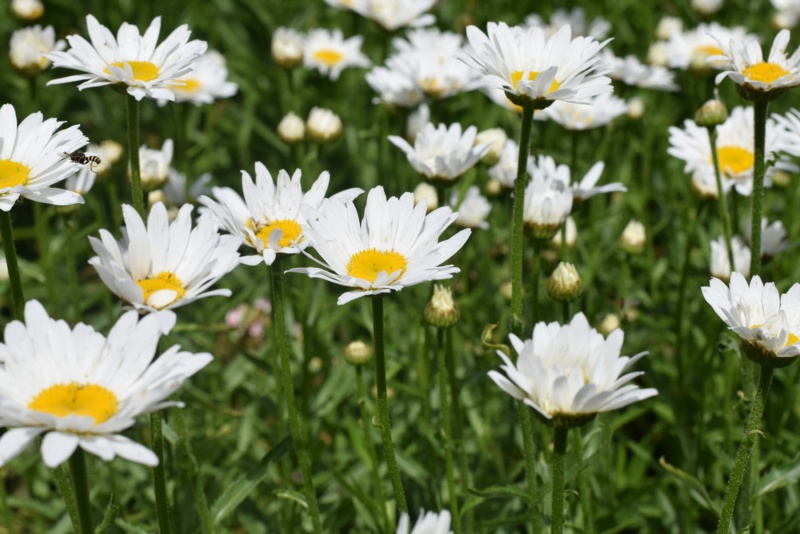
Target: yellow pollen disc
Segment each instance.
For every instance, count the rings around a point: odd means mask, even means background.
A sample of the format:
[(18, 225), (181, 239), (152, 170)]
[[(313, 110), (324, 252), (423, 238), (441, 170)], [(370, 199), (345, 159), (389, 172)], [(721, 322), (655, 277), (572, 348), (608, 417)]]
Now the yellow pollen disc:
[(111, 391), (102, 386), (91, 384), (82, 385), (75, 382), (67, 384), (57, 384), (43, 390), (28, 404), (28, 408), (35, 411), (46, 413), (59, 417), (63, 417), (74, 414), (80, 416), (91, 416), (98, 425), (113, 416), (118, 411), (118, 403), (116, 395)]
[[(133, 72), (133, 79), (146, 82), (151, 81), (157, 78), (159, 74), (159, 68), (154, 64), (150, 62), (138, 61), (127, 61), (125, 62), (117, 62), (111, 63), (111, 66), (117, 67), (124, 70), (125, 68), (125, 63), (129, 64)], [(110, 74), (109, 69), (107, 67), (105, 70), (107, 74)]]
[(786, 345), (787, 347), (799, 342), (800, 342), (800, 337), (792, 333), (789, 333)]
[(197, 92), (202, 88), (202, 84), (195, 78), (189, 78), (184, 80), (186, 85), (173, 85), (172, 87), (180, 91), (189, 93), (193, 93)]
[(703, 45), (705, 46), (700, 46), (695, 49), (695, 53), (703, 54), (707, 56), (719, 55), (723, 55), (723, 51), (720, 47), (712, 45)]
[(420, 86), (423, 91), (428, 94), (434, 96), (440, 96), (444, 91), (444, 86), (434, 77), (430, 77), (428, 78), (424, 78), (420, 80)]
[(344, 56), (341, 52), (335, 50), (325, 49), (316, 51), (313, 55), (314, 59), (329, 66), (333, 66), (341, 62)]
[[(511, 75), (512, 85), (516, 90), (518, 84), (521, 80), (523, 76), (523, 71), (514, 71)], [(559, 89), (560, 85), (558, 81), (554, 79), (547, 93), (549, 93)], [(528, 78), (530, 80), (535, 80), (538, 76), (540, 72), (530, 71)]]
[(719, 165), (722, 172), (727, 175), (735, 176), (752, 169), (754, 164), (754, 154), (748, 150), (737, 146), (724, 146), (718, 148)]
[(281, 238), (278, 242), (278, 246), (282, 248), (288, 247), (293, 243), (298, 240), (302, 232), (300, 225), (294, 220), (287, 219), (283, 220), (277, 220), (268, 225), (261, 227), (256, 234), (261, 240), (264, 246), (267, 247), (270, 236), (274, 230), (282, 230), (282, 234)]
[(354, 254), (347, 266), (347, 271), (349, 275), (354, 277), (368, 280), (374, 282), (379, 274), (384, 271), (390, 275), (398, 271), (402, 272), (396, 279), (400, 279), (405, 272), (407, 267), (407, 262), (405, 258), (402, 254), (392, 251), (379, 251), (375, 249), (370, 249)]
[(136, 282), (143, 290), (144, 301), (147, 302), (153, 293), (162, 290), (171, 290), (177, 293), (176, 298), (171, 302), (166, 305), (168, 305), (182, 298), (185, 292), (180, 279), (174, 274), (165, 270), (154, 277)]
[(26, 165), (9, 160), (0, 160), (0, 188), (8, 188), (27, 184), (29, 177), (30, 168)]
[(782, 77), (791, 73), (778, 65), (772, 63), (762, 62), (747, 68), (743, 71), (744, 76), (751, 80), (769, 84)]

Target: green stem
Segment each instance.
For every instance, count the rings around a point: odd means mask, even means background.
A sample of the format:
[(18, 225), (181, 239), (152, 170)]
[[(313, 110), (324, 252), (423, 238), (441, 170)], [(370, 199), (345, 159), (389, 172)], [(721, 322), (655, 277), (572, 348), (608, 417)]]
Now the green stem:
[(13, 529), (15, 521), (13, 520), (10, 508), (8, 504), (8, 496), (4, 482), (8, 476), (5, 469), (0, 469), (0, 481), (4, 481), (0, 485), (0, 518), (10, 531), (8, 532), (13, 532), (17, 531)]
[(126, 95), (127, 101), (128, 144), (131, 178), (131, 185), (132, 205), (140, 215), (144, 218), (143, 192), (142, 194), (139, 152), (139, 103), (132, 95)]
[(303, 477), (303, 485), (314, 530), (318, 534), (322, 532), (319, 508), (313, 484), (311, 465), (307, 449), (306, 438), (297, 409), (289, 358), (290, 349), (285, 317), (283, 284), (284, 274), (280, 267), (280, 259), (276, 259), (269, 269), (270, 273), (273, 310), (273, 323), (277, 340), (277, 345), (280, 361), (284, 400), (288, 413), (290, 430)]
[(53, 471), (58, 489), (63, 499), (75, 533), (80, 531), (80, 520), (77, 506), (73, 492), (64, 466), (63, 464), (56, 467)]
[(33, 202), (34, 220), (34, 224), (36, 236), (36, 241), (40, 265), (45, 277), (45, 282), (49, 304), (58, 310), (59, 306), (59, 294), (56, 289), (56, 281), (50, 256), (49, 251), (48, 217), (43, 208), (42, 204), (38, 202)]
[(451, 432), (450, 409), (448, 403), (448, 378), (445, 348), (445, 329), (437, 327), (437, 345), (439, 384), (440, 410), (440, 416), (442, 428), (442, 435), (444, 443), (449, 500), (453, 519), (453, 528), (456, 534), (461, 534), (462, 530), (459, 509), (458, 497), (456, 493), (453, 452), (452, 447)]
[(532, 306), (531, 321), (534, 325), (538, 319), (539, 305), (539, 291), (541, 272), (541, 240), (534, 238), (533, 247), (534, 251), (532, 281)]
[(73, 224), (74, 222), (66, 215), (63, 220), (65, 230), (66, 250), (66, 259), (68, 266), (70, 286), (70, 293), (72, 302), (73, 314), (73, 321), (76, 322), (80, 319), (82, 312), (76, 263), (75, 262), (75, 238)]
[(519, 414), (522, 430), (524, 455), (530, 505), (532, 514), (533, 532), (538, 533), (543, 532), (542, 518), (539, 509), (538, 502), (539, 498), (538, 487), (535, 468), (536, 463), (534, 446), (535, 448), (534, 440), (531, 409), (521, 399), (518, 403)]
[(174, 417), (175, 425), (179, 440), (179, 446), (187, 461), (189, 476), (193, 485), (195, 501), (200, 518), (201, 526), (201, 530), (203, 534), (211, 534), (213, 530), (208, 504), (200, 475), (199, 474), (196, 460), (192, 450), (191, 443), (186, 426), (186, 422), (182, 408), (178, 407), (172, 410)]
[(748, 466), (748, 461), (752, 447), (757, 437), (760, 423), (765, 407), (773, 374), (773, 368), (761, 365), (759, 383), (753, 401), (750, 414), (746, 423), (744, 435), (735, 457), (732, 470), (724, 496), (720, 519), (717, 530), (718, 534), (723, 534), (729, 532), (739, 490), (743, 476)]
[(765, 137), (766, 125), (769, 101), (756, 101), (753, 103), (754, 109), (754, 168), (751, 221), (751, 253), (750, 276), (760, 275), (761, 259), (761, 222), (765, 193), (764, 186), (765, 164)]
[(23, 320), (24, 300), (23, 291), (15, 247), (12, 228), (11, 220), (9, 211), (0, 211), (0, 237), (2, 240), (7, 267), (12, 300), (13, 314), (14, 318), (18, 320)]
[(552, 513), (551, 534), (560, 534), (563, 532), (564, 520), (564, 499), (565, 477), (565, 454), (566, 450), (568, 429), (564, 427), (554, 427), (554, 447), (552, 463)]
[(562, 319), (564, 324), (568, 324), (570, 321), (570, 303), (565, 301), (566, 302), (562, 302)]
[(514, 194), (512, 218), (511, 268), (512, 276), (512, 294), (511, 313), (512, 331), (520, 335), (524, 331), (522, 290), (523, 286), (523, 235), (524, 231), (523, 218), (525, 190), (528, 182), (527, 163), (530, 150), (530, 136), (534, 109), (531, 105), (525, 104), (522, 111), (522, 127), (520, 135), (519, 152), (517, 174), (514, 186)]
[(729, 262), (730, 273), (734, 272), (735, 268), (729, 215), (727, 207), (727, 200), (725, 195), (723, 189), (719, 164), (719, 158), (717, 150), (717, 129), (713, 126), (708, 128), (714, 169), (720, 209)]
[(91, 513), (85, 456), (82, 449), (79, 446), (73, 453), (69, 460), (74, 488), (74, 495), (77, 503), (77, 507), (80, 525), (80, 532), (83, 534), (93, 534), (93, 527)]
[(683, 344), (684, 330), (684, 312), (686, 287), (689, 273), (691, 249), (693, 241), (692, 237), (696, 235), (697, 226), (702, 214), (704, 203), (700, 203), (696, 211), (694, 219), (692, 223), (691, 230), (685, 234), (685, 245), (683, 261), (681, 269), (678, 292), (677, 312), (675, 316), (676, 359), (678, 378), (679, 383), (683, 383), (684, 369)]
[(173, 530), (170, 515), (166, 484), (164, 445), (161, 410), (150, 413), (151, 439), (151, 447), (158, 458), (158, 464), (153, 467), (154, 481), (154, 486), (156, 501), (157, 514), (160, 534), (172, 534)]
[(384, 344), (384, 324), (383, 297), (380, 295), (372, 297), (374, 342), (377, 389), (378, 413), (385, 458), (390, 475), (397, 503), (399, 513), (408, 513), (408, 507), (392, 441), (391, 430), (386, 389), (386, 378)]
[(358, 399), (366, 448), (371, 462), (371, 470), (373, 474), (377, 500), (380, 507), (380, 512), (383, 523), (384, 530), (388, 530), (390, 524), (388, 514), (386, 507), (386, 499), (382, 481), (379, 470), (378, 459), (373, 440), (371, 426), (372, 419), (368, 414), (366, 390), (364, 383), (363, 372), (363, 366), (357, 364), (356, 368)]

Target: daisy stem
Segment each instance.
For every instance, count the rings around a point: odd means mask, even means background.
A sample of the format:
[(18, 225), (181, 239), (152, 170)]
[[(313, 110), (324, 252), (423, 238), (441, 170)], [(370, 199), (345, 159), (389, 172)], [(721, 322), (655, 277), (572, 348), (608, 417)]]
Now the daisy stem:
[(80, 521), (76, 501), (64, 466), (63, 464), (58, 466), (53, 470), (57, 486), (63, 500), (75, 532), (80, 532)]
[(448, 491), (455, 534), (461, 534), (462, 530), (459, 509), (458, 499), (456, 492), (451, 430), (450, 409), (448, 402), (448, 388), (447, 357), (445, 349), (445, 339), (446, 329), (437, 327), (437, 349), (439, 382), (440, 414), (445, 453), (447, 477)]
[(541, 240), (534, 238), (533, 247), (534, 251), (532, 281), (532, 306), (531, 321), (535, 324), (538, 319), (539, 305), (539, 289), (542, 265), (541, 262)]
[(536, 458), (531, 409), (521, 400), (516, 404), (518, 404), (523, 440), (523, 448), (530, 504), (532, 513), (533, 531), (535, 533), (543, 532), (542, 519), (539, 508), (539, 494), (535, 468), (536, 462)]
[(522, 126), (520, 136), (517, 176), (514, 185), (514, 195), (512, 217), (511, 268), (512, 274), (512, 298), (511, 311), (512, 331), (520, 335), (524, 329), (523, 314), (522, 285), (523, 258), (524, 254), (523, 243), (523, 223), (524, 197), (527, 184), (527, 167), (532, 123), (534, 108), (529, 104), (524, 104), (522, 111)]
[(170, 518), (169, 506), (167, 494), (165, 469), (164, 466), (164, 444), (162, 422), (162, 411), (158, 410), (150, 413), (151, 441), (151, 448), (157, 456), (159, 461), (157, 465), (153, 467), (154, 481), (154, 487), (159, 528), (160, 534), (173, 534), (172, 526)]
[(381, 516), (385, 529), (388, 529), (390, 524), (386, 507), (386, 500), (383, 486), (383, 482), (380, 476), (378, 460), (372, 435), (371, 424), (372, 419), (369, 415), (367, 407), (367, 398), (363, 375), (363, 365), (356, 365), (356, 371), (358, 398), (366, 447), (372, 465), (370, 466), (375, 479), (375, 488)]
[(178, 445), (178, 453), (186, 457), (188, 469), (188, 473), (193, 485), (195, 501), (200, 518), (201, 530), (202, 534), (211, 534), (213, 531), (209, 509), (201, 478), (198, 472), (198, 467), (186, 426), (186, 423), (182, 407), (177, 407), (172, 410), (174, 417), (176, 430), (179, 438)]
[(718, 534), (724, 534), (729, 532), (739, 490), (744, 474), (748, 467), (748, 460), (753, 446), (759, 433), (759, 426), (765, 407), (773, 375), (773, 368), (761, 365), (759, 383), (753, 401), (750, 414), (746, 423), (744, 435), (735, 457), (732, 470), (724, 496), (720, 519), (717, 530)]
[(304, 490), (315, 533), (320, 534), (322, 530), (319, 509), (313, 484), (311, 466), (306, 444), (306, 438), (297, 409), (289, 358), (290, 348), (284, 310), (284, 291), (283, 286), (284, 274), (280, 267), (280, 259), (276, 258), (275, 262), (269, 267), (271, 284), (273, 311), (273, 323), (278, 341), (277, 345), (280, 361), (283, 394), (289, 417), (289, 425), (303, 478)]
[(761, 222), (765, 193), (764, 186), (765, 164), (765, 139), (766, 125), (769, 102), (765, 101), (753, 101), (754, 111), (754, 160), (753, 194), (751, 220), (751, 253), (750, 276), (760, 275), (761, 259)]
[(92, 534), (94, 530), (92, 523), (88, 481), (85, 457), (82, 449), (79, 446), (73, 453), (69, 460), (74, 488), (74, 495), (76, 500), (80, 526), (79, 532), (83, 534)]
[(145, 218), (141, 183), (141, 179), (139, 153), (139, 110), (139, 103), (132, 95), (126, 95), (127, 101), (128, 144), (131, 178), (131, 186), (132, 204), (141, 217)]
[(560, 534), (563, 532), (564, 520), (564, 498), (565, 476), (565, 461), (568, 429), (564, 427), (554, 427), (554, 447), (552, 463), (552, 511), (551, 534)]
[(24, 299), (20, 274), (13, 235), (10, 211), (0, 211), (0, 237), (2, 240), (7, 267), (12, 299), (14, 318), (21, 321), (23, 317)]
[(708, 129), (717, 189), (724, 234), (727, 250), (730, 270), (731, 274), (735, 270), (730, 223), (730, 219), (727, 206), (727, 199), (723, 190), (720, 170), (719, 165), (719, 156), (717, 150), (717, 134), (716, 127), (710, 126)]
[(397, 503), (397, 507), (400, 513), (408, 513), (408, 507), (403, 487), (392, 441), (391, 430), (388, 407), (387, 395), (384, 344), (384, 322), (383, 297), (379, 295), (372, 298), (374, 341), (379, 424), (382, 438), (385, 458), (389, 471)]
[(68, 216), (63, 216), (63, 225), (65, 230), (66, 252), (69, 275), (70, 287), (70, 292), (72, 303), (72, 316), (74, 323), (81, 319), (81, 304), (77, 271), (75, 260), (75, 244), (74, 221)]
[(34, 222), (37, 249), (40, 266), (44, 274), (48, 300), (51, 306), (55, 308), (59, 308), (58, 293), (56, 290), (56, 282), (51, 259), (49, 252), (48, 227), (49, 219), (43, 208), (42, 204), (38, 202), (33, 202)]

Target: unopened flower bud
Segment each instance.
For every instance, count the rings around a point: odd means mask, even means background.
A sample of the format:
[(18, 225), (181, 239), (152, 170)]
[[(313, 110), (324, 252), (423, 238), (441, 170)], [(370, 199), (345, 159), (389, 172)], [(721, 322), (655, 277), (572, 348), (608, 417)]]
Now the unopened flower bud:
[[(567, 248), (572, 248), (575, 246), (577, 238), (577, 229), (576, 224), (573, 218), (570, 216), (565, 220), (566, 234), (566, 244)], [(555, 234), (550, 242), (553, 246), (557, 247), (561, 246), (563, 232), (561, 230)]]
[(484, 191), (488, 196), (495, 197), (501, 194), (503, 190), (502, 184), (497, 180), (491, 179), (485, 184)]
[(508, 138), (506, 132), (500, 128), (492, 128), (478, 133), (475, 139), (474, 145), (486, 143), (490, 144), (490, 148), (488, 153), (483, 158), (484, 163), (491, 165), (496, 164), (499, 160), (503, 150), (503, 148)]
[(427, 203), (427, 211), (430, 212), (438, 207), (438, 195), (435, 187), (425, 182), (420, 182), (414, 190), (414, 202), (417, 204), (424, 199)]
[(353, 341), (346, 346), (344, 354), (346, 362), (356, 366), (364, 365), (370, 361), (373, 354), (370, 346), (361, 341)]
[(500, 293), (506, 300), (510, 301), (512, 297), (513, 286), (510, 281), (503, 283), (500, 287)]
[(645, 106), (644, 101), (638, 97), (634, 97), (629, 100), (628, 105), (627, 115), (630, 119), (635, 120), (641, 119), (645, 112)]
[(276, 64), (284, 68), (289, 69), (295, 67), (302, 61), (304, 50), (304, 40), (302, 35), (295, 30), (282, 27), (278, 27), (272, 37), (272, 57)]
[(675, 17), (665, 16), (660, 19), (656, 29), (656, 38), (663, 41), (669, 40), (672, 35), (682, 31), (682, 19)]
[(656, 41), (650, 45), (647, 55), (647, 62), (652, 65), (663, 66), (667, 66), (669, 56), (666, 43), (661, 41)]
[(277, 129), (277, 132), (282, 141), (289, 145), (301, 142), (305, 136), (305, 123), (299, 116), (292, 112), (289, 112), (280, 122)]
[(560, 262), (549, 279), (547, 287), (548, 295), (555, 300), (562, 302), (571, 302), (579, 298), (583, 291), (584, 287), (581, 278), (573, 264)]
[(38, 0), (12, 0), (11, 5), (11, 10), (16, 17), (23, 20), (31, 21), (40, 18), (44, 13), (43, 3)]
[(309, 135), (313, 140), (320, 142), (328, 142), (333, 140), (341, 133), (342, 127), (342, 123), (340, 117), (330, 110), (322, 108), (314, 107), (310, 112), (306, 123), (306, 127)]
[(621, 322), (619, 316), (613, 313), (608, 313), (603, 319), (598, 326), (598, 331), (605, 336), (607, 336), (613, 331), (621, 327)]
[(702, 15), (710, 15), (716, 13), (722, 6), (724, 0), (691, 0), (691, 7), (698, 13)]
[(623, 232), (620, 239), (620, 247), (626, 252), (630, 254), (639, 254), (643, 251), (646, 240), (646, 235), (644, 226), (637, 220), (633, 219), (628, 223)]
[(779, 187), (788, 187), (791, 182), (791, 175), (784, 170), (780, 169), (774, 169), (773, 167), (772, 172), (771, 180), (773, 185)]
[(457, 323), (460, 317), (460, 310), (453, 300), (451, 289), (435, 283), (433, 295), (425, 310), (425, 318), (428, 323), (438, 328), (446, 328), (452, 326)]
[(712, 99), (703, 104), (703, 105), (697, 112), (695, 116), (695, 121), (699, 126), (708, 128), (715, 127), (724, 123), (728, 118), (728, 111), (724, 104), (718, 100)]
[(107, 162), (109, 164), (114, 164), (119, 161), (123, 153), (123, 146), (118, 142), (111, 140), (103, 140), (99, 146), (103, 153), (103, 162)]

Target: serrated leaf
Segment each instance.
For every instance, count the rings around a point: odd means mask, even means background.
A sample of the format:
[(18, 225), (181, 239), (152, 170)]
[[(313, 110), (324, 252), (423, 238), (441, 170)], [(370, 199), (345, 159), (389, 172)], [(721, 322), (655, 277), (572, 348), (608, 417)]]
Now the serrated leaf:
[(292, 500), (300, 505), (305, 509), (308, 509), (308, 503), (306, 497), (299, 492), (294, 490), (286, 489), (279, 489), (272, 492), (280, 498)]
[(768, 493), (795, 483), (800, 477), (800, 455), (798, 455), (786, 465), (774, 468), (761, 479), (756, 490), (756, 495), (760, 497)]

